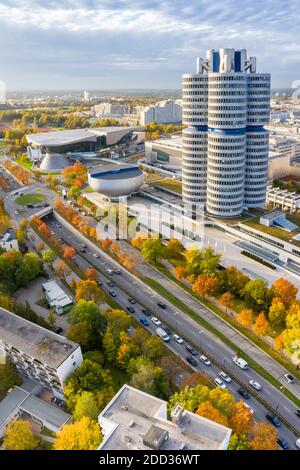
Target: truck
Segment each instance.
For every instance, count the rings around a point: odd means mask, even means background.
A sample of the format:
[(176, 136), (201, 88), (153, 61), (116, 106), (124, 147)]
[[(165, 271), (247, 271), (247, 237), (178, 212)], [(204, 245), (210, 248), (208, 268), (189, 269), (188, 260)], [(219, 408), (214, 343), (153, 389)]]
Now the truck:
[(167, 333), (161, 328), (157, 328), (156, 330), (156, 334), (165, 342), (169, 341), (170, 338), (169, 337)]

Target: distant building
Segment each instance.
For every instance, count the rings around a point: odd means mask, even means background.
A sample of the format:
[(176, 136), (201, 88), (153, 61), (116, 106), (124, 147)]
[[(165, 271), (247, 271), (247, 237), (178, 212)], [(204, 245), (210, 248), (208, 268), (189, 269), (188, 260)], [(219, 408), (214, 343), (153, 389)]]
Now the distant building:
[(63, 398), (63, 390), (67, 377), (76, 370), (83, 360), (80, 346), (64, 337), (50, 331), (12, 313), (0, 307), (0, 353), (16, 366), (18, 372), (52, 390), (56, 396)]
[(50, 281), (43, 284), (42, 287), (45, 297), (50, 307), (54, 308), (57, 314), (61, 315), (66, 312), (69, 311), (73, 304), (73, 299), (67, 295), (61, 287), (54, 281)]
[(276, 152), (271, 150), (269, 150), (268, 167), (268, 179), (269, 181), (289, 175), (292, 168), (290, 165), (290, 157), (289, 155), (281, 154), (280, 152)]
[(118, 198), (124, 196), (128, 196), (138, 191), (144, 182), (144, 175), (138, 165), (128, 164), (109, 164), (103, 166), (91, 168), (88, 172), (88, 181), (90, 186), (96, 191), (111, 199)]
[(84, 94), (83, 99), (85, 102), (89, 102), (90, 100), (90, 93), (88, 91), (84, 91)]
[(126, 104), (116, 103), (112, 103), (104, 102), (94, 106), (93, 109), (94, 112), (96, 117), (100, 118), (104, 117), (105, 118), (111, 117), (112, 118), (118, 118), (130, 112), (130, 106)]
[(125, 384), (100, 414), (99, 421), (104, 437), (99, 449), (107, 451), (114, 450), (158, 450), (162, 451), (173, 450), (227, 450), (232, 430), (217, 423), (185, 410), (178, 405), (171, 412), (171, 422), (167, 417), (167, 402)]
[(14, 230), (11, 228), (9, 228), (5, 234), (1, 237), (0, 235), (0, 247), (6, 250), (6, 252), (10, 252), (12, 250), (19, 250), (18, 240), (17, 239)]
[(144, 126), (152, 122), (157, 122), (158, 124), (177, 123), (181, 123), (182, 117), (182, 109), (180, 100), (165, 100), (157, 103), (144, 108), (140, 112), (140, 118), (139, 120), (141, 125)]
[(6, 427), (13, 421), (20, 419), (24, 416), (29, 417), (36, 423), (46, 428), (55, 433), (59, 431), (63, 425), (71, 422), (71, 416), (56, 406), (36, 396), (41, 392), (42, 387), (27, 378), (24, 382), (21, 386), (15, 386), (0, 403), (0, 437), (1, 439), (4, 435)]
[(267, 204), (271, 204), (275, 207), (290, 210), (292, 213), (300, 209), (300, 194), (294, 193), (296, 192), (291, 192), (286, 189), (285, 190), (278, 188), (274, 188), (271, 186), (267, 186)]

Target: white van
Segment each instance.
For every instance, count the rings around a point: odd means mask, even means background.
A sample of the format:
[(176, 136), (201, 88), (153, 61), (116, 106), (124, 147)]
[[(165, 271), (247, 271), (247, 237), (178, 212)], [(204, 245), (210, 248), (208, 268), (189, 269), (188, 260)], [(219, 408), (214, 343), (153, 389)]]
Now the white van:
[(156, 334), (162, 339), (166, 342), (170, 339), (167, 333), (161, 328), (157, 328), (156, 330)]
[(243, 359), (237, 356), (234, 356), (232, 359), (235, 364), (242, 369), (245, 370), (248, 368), (248, 363)]

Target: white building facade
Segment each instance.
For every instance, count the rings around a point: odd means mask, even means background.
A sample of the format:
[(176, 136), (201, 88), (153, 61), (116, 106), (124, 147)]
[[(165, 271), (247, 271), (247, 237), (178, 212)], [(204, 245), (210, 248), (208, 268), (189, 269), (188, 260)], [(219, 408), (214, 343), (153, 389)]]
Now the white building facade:
[(182, 109), (180, 100), (166, 100), (158, 102), (155, 105), (151, 105), (140, 110), (140, 125), (144, 126), (152, 122), (155, 122), (159, 124), (176, 123), (180, 123), (182, 119)]
[(186, 203), (205, 204), (209, 213), (222, 217), (232, 217), (240, 215), (244, 207), (259, 207), (265, 204), (268, 163), (268, 131), (263, 127), (269, 123), (270, 103), (270, 74), (256, 74), (256, 58), (247, 59), (246, 50), (220, 49), (219, 51), (208, 50), (206, 60), (199, 58), (197, 62), (197, 73), (183, 75), (183, 124), (190, 126), (183, 130), (183, 160), (182, 164), (183, 198)]

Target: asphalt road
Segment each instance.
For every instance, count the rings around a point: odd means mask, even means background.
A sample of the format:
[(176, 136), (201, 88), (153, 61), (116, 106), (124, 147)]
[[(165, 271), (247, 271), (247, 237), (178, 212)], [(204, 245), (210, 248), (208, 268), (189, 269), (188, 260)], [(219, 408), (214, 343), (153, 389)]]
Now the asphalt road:
[[(300, 419), (295, 414), (296, 406), (279, 391), (253, 370), (249, 368), (245, 371), (241, 369), (232, 362), (233, 350), (209, 332), (201, 327), (183, 312), (179, 310), (122, 267), (90, 242), (87, 241), (87, 252), (76, 256), (76, 261), (81, 268), (85, 270), (88, 266), (93, 266), (102, 274), (103, 288), (108, 293), (109, 287), (106, 282), (109, 277), (115, 285), (114, 289), (117, 295), (116, 300), (125, 310), (128, 305), (128, 297), (134, 297), (138, 303), (134, 307), (136, 311), (132, 316), (139, 320), (141, 314), (141, 305), (145, 306), (170, 327), (172, 331), (181, 335), (196, 346), (199, 351), (207, 353), (230, 374), (230, 372), (246, 385), (253, 379), (260, 383), (263, 388), (260, 394), (268, 403), (276, 409), (300, 432)], [(47, 222), (53, 231), (67, 243), (74, 246), (79, 253), (81, 240), (80, 234), (76, 235), (62, 226), (58, 228), (54, 216), (48, 216)], [(264, 420), (267, 409), (252, 395), (247, 402), (254, 411), (257, 420)], [(172, 338), (167, 346), (176, 354), (186, 361), (187, 353), (184, 344), (180, 345)], [(279, 435), (288, 441), (291, 449), (296, 449), (295, 444), (296, 436), (282, 424), (279, 430)], [(200, 365), (198, 360), (198, 366), (192, 369), (204, 372), (211, 377), (215, 378), (220, 370), (220, 367), (214, 364), (210, 366)], [(242, 399), (237, 392), (239, 385), (234, 379), (227, 387), (237, 399)], [(106, 269), (120, 269), (121, 275), (108, 276)], [(165, 303), (168, 308), (162, 309), (156, 305), (159, 300)], [(150, 323), (149, 331), (154, 332), (157, 327)], [(100, 258), (94, 258), (93, 253), (100, 253)]]

